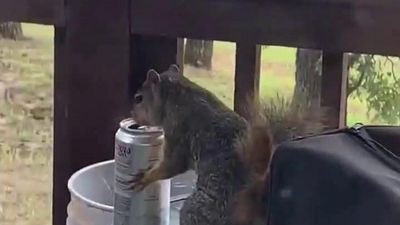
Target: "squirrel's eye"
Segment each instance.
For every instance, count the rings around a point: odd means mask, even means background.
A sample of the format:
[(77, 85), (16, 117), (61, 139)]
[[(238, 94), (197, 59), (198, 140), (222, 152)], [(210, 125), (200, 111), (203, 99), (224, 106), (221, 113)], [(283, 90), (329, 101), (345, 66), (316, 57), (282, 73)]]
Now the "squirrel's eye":
[(138, 104), (142, 102), (143, 100), (143, 96), (140, 94), (136, 95), (135, 94), (134, 100), (135, 104)]

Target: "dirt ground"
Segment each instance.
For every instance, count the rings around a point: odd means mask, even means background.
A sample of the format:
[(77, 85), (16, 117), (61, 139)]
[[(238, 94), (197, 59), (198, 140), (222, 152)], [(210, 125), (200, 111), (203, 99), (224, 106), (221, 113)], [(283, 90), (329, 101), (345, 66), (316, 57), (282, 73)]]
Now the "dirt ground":
[[(52, 166), (51, 162), (52, 154), (52, 139), (53, 65), (52, 45), (47, 42), (34, 39), (20, 41), (0, 40), (0, 225), (43, 225), (50, 224), (51, 218), (51, 188)], [(27, 30), (28, 36), (30, 30)]]

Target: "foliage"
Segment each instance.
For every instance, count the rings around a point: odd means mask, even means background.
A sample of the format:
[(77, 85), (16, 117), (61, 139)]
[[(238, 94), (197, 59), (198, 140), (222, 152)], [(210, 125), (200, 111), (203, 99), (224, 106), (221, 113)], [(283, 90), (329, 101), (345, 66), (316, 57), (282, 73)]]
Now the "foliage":
[[(348, 54), (349, 58), (349, 64), (350, 72), (347, 95), (366, 105), (368, 117), (375, 121), (380, 121), (391, 124), (398, 124), (400, 121), (400, 98), (399, 91), (400, 81), (396, 73), (396, 65), (400, 65), (398, 58), (382, 56), (361, 54)], [(307, 50), (300, 54), (295, 54), (303, 58), (298, 66), (296, 62), (296, 82), (301, 82), (296, 84), (294, 98), (304, 91), (307, 98), (317, 95), (319, 95), (319, 91), (313, 85), (318, 84), (312, 80), (320, 79), (322, 65), (322, 54), (318, 52), (318, 55), (311, 57), (315, 52)], [(318, 93), (313, 93), (317, 90)]]
[(350, 57), (350, 64), (353, 74), (349, 78), (348, 95), (353, 94), (353, 97), (358, 98), (361, 102), (365, 97), (368, 110), (369, 115), (370, 113), (376, 111), (375, 115), (372, 115), (374, 119), (381, 118), (386, 122), (392, 124), (396, 124), (400, 122), (400, 93), (399, 95), (400, 81), (396, 73), (395, 65), (398, 58), (359, 54), (352, 54)]

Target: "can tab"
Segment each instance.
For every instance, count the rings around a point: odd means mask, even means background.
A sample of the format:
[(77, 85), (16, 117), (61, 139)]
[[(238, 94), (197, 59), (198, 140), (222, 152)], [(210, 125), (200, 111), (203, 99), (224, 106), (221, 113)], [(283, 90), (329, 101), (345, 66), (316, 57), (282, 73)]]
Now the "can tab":
[(350, 130), (354, 133), (359, 133), (360, 131), (364, 126), (365, 125), (361, 123), (357, 123), (351, 127), (350, 126)]

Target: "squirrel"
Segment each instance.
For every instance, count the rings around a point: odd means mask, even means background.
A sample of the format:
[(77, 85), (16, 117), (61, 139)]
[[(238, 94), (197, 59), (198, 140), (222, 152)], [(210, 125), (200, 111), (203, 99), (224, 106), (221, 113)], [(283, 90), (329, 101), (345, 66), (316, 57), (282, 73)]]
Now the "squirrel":
[(255, 106), (252, 110), (252, 115), (249, 121), (248, 129), (247, 133), (237, 139), (236, 151), (245, 167), (249, 172), (250, 181), (247, 186), (236, 195), (233, 210), (233, 220), (235, 225), (263, 225), (267, 224), (268, 196), (270, 186), (269, 181), (269, 168), (274, 151), (277, 145), (300, 136), (315, 134), (323, 131), (328, 128), (323, 122), (325, 117), (327, 108), (313, 108), (309, 109), (302, 107), (303, 104), (294, 106), (288, 101), (278, 96), (276, 100), (271, 100)]
[[(223, 225), (234, 224), (235, 218), (232, 214), (236, 196), (246, 189), (246, 185), (251, 183), (253, 171), (263, 171), (270, 158), (270, 148), (260, 148), (259, 152), (255, 152), (256, 159), (250, 154), (243, 154), (237, 149), (244, 149), (247, 137), (255, 137), (258, 133), (250, 134), (255, 126), (239, 115), (224, 104), (211, 92), (189, 80), (181, 74), (179, 67), (172, 64), (168, 69), (160, 74), (152, 69), (148, 71), (144, 82), (135, 94), (131, 114), (132, 118), (140, 125), (161, 126), (164, 131), (165, 141), (163, 147), (163, 155), (162, 160), (153, 166), (140, 171), (135, 176), (130, 183), (133, 190), (140, 191), (153, 182), (164, 179), (169, 179), (190, 169), (194, 170), (197, 175), (196, 189), (184, 202), (180, 214), (180, 225)], [(260, 139), (256, 145), (269, 146), (272, 139)], [(257, 169), (247, 168), (251, 160), (257, 160)]]

